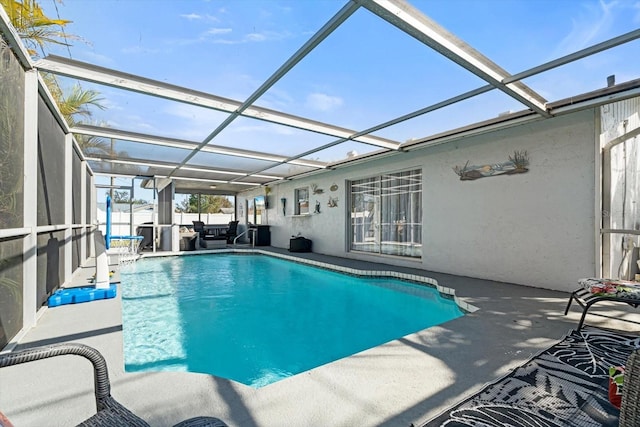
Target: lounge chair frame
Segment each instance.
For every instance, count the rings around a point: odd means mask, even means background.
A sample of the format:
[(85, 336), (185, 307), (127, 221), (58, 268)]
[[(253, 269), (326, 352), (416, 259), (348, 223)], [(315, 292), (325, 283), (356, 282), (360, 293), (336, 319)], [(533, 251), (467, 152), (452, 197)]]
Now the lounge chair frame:
[[(113, 398), (110, 393), (111, 389), (106, 362), (103, 356), (95, 349), (84, 344), (72, 343), (65, 343), (33, 348), (0, 354), (0, 368), (63, 355), (76, 355), (86, 358), (93, 364), (94, 374), (94, 391), (96, 403), (97, 413), (78, 425), (83, 427), (98, 426), (110, 426), (119, 427), (123, 426), (140, 427), (151, 427), (146, 422), (134, 414)], [(218, 418), (210, 417), (195, 417), (178, 423), (173, 427), (227, 427), (225, 423)]]
[(623, 298), (614, 296), (593, 294), (587, 289), (581, 288), (572, 292), (566, 307), (564, 314), (567, 315), (571, 305), (574, 300), (582, 307), (583, 311), (577, 329), (580, 330), (584, 323), (589, 308), (594, 304), (601, 301), (620, 302), (626, 303), (637, 309), (640, 302), (637, 298)]

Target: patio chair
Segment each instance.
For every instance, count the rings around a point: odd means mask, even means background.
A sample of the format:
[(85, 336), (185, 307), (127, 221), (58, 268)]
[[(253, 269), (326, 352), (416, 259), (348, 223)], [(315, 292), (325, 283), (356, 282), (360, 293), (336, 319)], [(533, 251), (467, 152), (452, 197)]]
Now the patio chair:
[(237, 236), (237, 230), (239, 221), (230, 221), (226, 229), (218, 228), (212, 232), (207, 232), (202, 221), (193, 221), (194, 227), (194, 231), (198, 232), (200, 236), (200, 242), (202, 247), (218, 246), (214, 243), (209, 245), (207, 242), (223, 242), (222, 247), (226, 243), (233, 243), (234, 238)]
[[(98, 426), (116, 426), (151, 427), (147, 423), (115, 400), (110, 394), (110, 383), (105, 359), (97, 350), (86, 345), (74, 343), (67, 343), (38, 347), (16, 351), (0, 355), (0, 368), (63, 355), (76, 355), (84, 357), (93, 364), (94, 372), (94, 389), (97, 413), (78, 425), (83, 427)], [(195, 417), (178, 423), (174, 427), (225, 427), (228, 425), (216, 417)]]
[[(147, 249), (148, 248), (152, 248), (153, 244), (153, 227), (148, 227), (140, 226), (136, 228), (136, 234), (139, 236), (144, 236), (139, 246), (139, 250)], [(146, 222), (141, 225), (152, 225), (154, 222)]]
[(620, 409), (620, 414), (619, 427), (636, 427), (640, 426), (640, 349), (635, 349), (628, 359), (625, 366), (624, 381), (622, 389), (622, 403)]
[(237, 236), (237, 230), (239, 221), (231, 221), (228, 223), (228, 227), (222, 234), (221, 232), (221, 236), (225, 236), (227, 243), (233, 243), (234, 238)]
[(193, 222), (194, 227), (193, 230), (198, 233), (199, 233), (200, 237), (201, 238), (202, 238), (206, 235), (206, 231), (204, 227), (204, 222), (195, 220)]

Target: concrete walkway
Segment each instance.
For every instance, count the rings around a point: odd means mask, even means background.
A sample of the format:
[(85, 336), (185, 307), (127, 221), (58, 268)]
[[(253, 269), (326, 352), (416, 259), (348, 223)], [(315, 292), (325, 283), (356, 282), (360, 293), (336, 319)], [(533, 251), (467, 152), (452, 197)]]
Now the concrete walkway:
[[(199, 415), (217, 416), (232, 426), (252, 427), (307, 426), (408, 426), (431, 418), (463, 398), (476, 392), (485, 384), (507, 374), (510, 370), (559, 340), (576, 325), (580, 314), (576, 306), (567, 317), (563, 313), (569, 295), (565, 293), (509, 284), (311, 254), (288, 254), (360, 269), (401, 271), (435, 278), (441, 285), (453, 288), (467, 302), (479, 308), (477, 312), (322, 366), (259, 389), (214, 376), (186, 373), (125, 373), (123, 367), (121, 308), (120, 291), (115, 299), (45, 309), (36, 327), (27, 333), (19, 348), (62, 342), (81, 342), (96, 348), (105, 356), (109, 367), (113, 397), (154, 426), (170, 426), (184, 419)], [(74, 426), (94, 413), (92, 368), (83, 358), (64, 356), (0, 370), (0, 408), (17, 426)], [(639, 332), (640, 324), (616, 321), (611, 316), (640, 322), (639, 312), (620, 304), (599, 304), (591, 310), (611, 317), (588, 315), (587, 324)], [(85, 285), (95, 269), (87, 266), (74, 276), (74, 285)], [(260, 248), (283, 253), (287, 251), (271, 248)]]

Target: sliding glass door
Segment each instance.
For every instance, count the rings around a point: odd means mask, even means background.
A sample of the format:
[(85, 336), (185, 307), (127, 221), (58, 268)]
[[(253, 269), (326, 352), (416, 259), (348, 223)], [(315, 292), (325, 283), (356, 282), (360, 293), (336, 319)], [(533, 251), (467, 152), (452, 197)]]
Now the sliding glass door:
[(421, 207), (422, 193), (422, 176), (420, 170), (412, 170), (351, 181), (350, 186), (351, 210), (350, 209), (351, 231), (350, 249), (356, 251), (421, 258), (422, 211)]

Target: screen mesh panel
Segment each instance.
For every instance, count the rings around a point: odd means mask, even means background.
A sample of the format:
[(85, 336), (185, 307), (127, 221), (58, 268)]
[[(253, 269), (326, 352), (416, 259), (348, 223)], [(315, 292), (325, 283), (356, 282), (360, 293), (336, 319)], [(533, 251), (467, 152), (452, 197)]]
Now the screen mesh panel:
[(253, 158), (232, 156), (228, 155), (204, 152), (200, 151), (188, 162), (187, 166), (192, 166), (196, 167), (201, 166), (216, 168), (221, 168), (222, 164), (225, 169), (229, 170), (248, 171), (246, 170), (252, 171), (270, 167), (278, 163), (272, 161)]
[(64, 224), (65, 201), (64, 192), (65, 184), (64, 180), (65, 172), (65, 164), (64, 151), (65, 135), (44, 101), (39, 97), (38, 104), (38, 146), (37, 167), (38, 171), (37, 220), (37, 225), (53, 225)]
[[(95, 200), (95, 195), (94, 180), (92, 176), (87, 169), (85, 173), (86, 185), (86, 211), (85, 224), (92, 224), (92, 211)], [(91, 228), (86, 226), (85, 230), (86, 240), (85, 238), (86, 248), (86, 254), (88, 258), (92, 252), (91, 249), (91, 241), (90, 236)]]
[(287, 157), (294, 153), (301, 153), (312, 150), (336, 140), (337, 136), (332, 136), (267, 122), (245, 117), (238, 117), (216, 137), (212, 144), (246, 150), (257, 151), (280, 155)]
[(250, 176), (246, 177), (235, 178), (233, 182), (237, 182), (250, 183), (265, 184), (270, 182), (274, 180), (267, 178), (262, 178), (254, 176)]
[(82, 224), (83, 221), (81, 213), (82, 207), (82, 191), (81, 184), (84, 177), (83, 173), (81, 160), (80, 157), (75, 150), (73, 150), (72, 163), (72, 222), (75, 224)]
[(387, 151), (389, 150), (378, 146), (351, 141), (347, 141), (304, 157), (303, 159), (310, 160), (314, 160), (328, 163), (337, 162), (358, 156), (375, 152)]
[(3, 348), (11, 338), (15, 336), (23, 327), (23, 238), (15, 239), (0, 239), (0, 348)]
[(525, 110), (524, 105), (497, 90), (493, 90), (465, 100), (464, 102), (455, 103), (428, 113), (413, 118), (395, 125), (384, 128), (374, 133), (375, 137), (394, 138), (403, 143), (422, 138), (426, 135), (433, 135), (474, 123), (497, 118), (503, 113)]
[[(179, 170), (172, 176), (176, 178), (183, 177), (205, 179), (226, 181), (239, 177), (236, 175), (225, 174), (208, 172), (192, 171), (187, 171)], [(157, 175), (165, 175), (172, 170), (169, 170), (157, 168), (149, 168), (148, 171), (150, 174)]]
[(261, 174), (272, 175), (282, 175), (287, 176), (299, 174), (312, 171), (319, 169), (312, 167), (290, 164), (281, 164), (261, 172)]
[(24, 223), (23, 214), (24, 195), (23, 190), (24, 160), (24, 71), (4, 41), (0, 37), (0, 166), (0, 229), (21, 227)]
[(220, 123), (230, 114), (202, 107), (100, 84), (57, 75), (60, 86), (70, 88), (79, 83), (84, 91), (93, 90), (98, 92), (110, 108), (93, 112), (97, 123), (116, 123), (119, 129), (137, 132), (151, 130), (150, 133), (189, 141), (200, 142)]
[(80, 265), (80, 260), (81, 246), (80, 248), (82, 242), (81, 238), (83, 233), (81, 229), (73, 229), (72, 232), (72, 271), (75, 271)]
[[(345, 22), (261, 97), (260, 101), (276, 102), (282, 93), (294, 94), (296, 102), (278, 103), (280, 111), (342, 126), (356, 131), (360, 131), (486, 84), (474, 75), (412, 37), (377, 17), (361, 7)], [(381, 46), (389, 47), (382, 51)]]
[(36, 298), (37, 308), (46, 303), (47, 297), (64, 282), (64, 264), (65, 260), (64, 251), (64, 231), (57, 231), (38, 234), (37, 239), (37, 291)]
[(92, 223), (92, 208), (94, 200), (94, 196), (95, 192), (93, 176), (92, 176), (87, 169), (85, 177), (86, 181), (86, 197), (85, 201), (86, 205), (86, 212), (85, 223), (88, 224)]
[[(112, 174), (133, 175), (133, 176), (140, 175), (148, 175), (147, 171), (149, 168), (145, 166), (140, 166), (124, 164), (109, 163), (96, 161), (88, 161), (89, 164), (94, 173), (108, 173)], [(171, 171), (171, 169), (167, 169), (164, 171)]]

